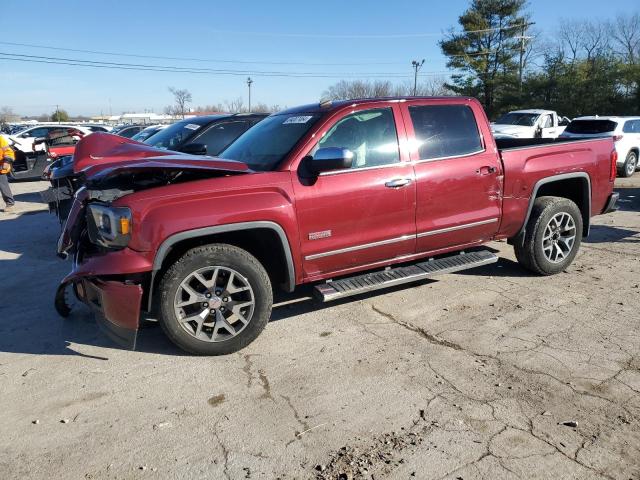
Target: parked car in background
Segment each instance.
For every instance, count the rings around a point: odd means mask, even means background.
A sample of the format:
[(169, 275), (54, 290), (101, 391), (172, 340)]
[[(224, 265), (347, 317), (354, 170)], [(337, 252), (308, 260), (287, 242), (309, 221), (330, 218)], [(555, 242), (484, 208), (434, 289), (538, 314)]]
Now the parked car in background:
[(84, 124), (83, 124), (82, 126), (92, 131), (93, 132), (104, 132), (108, 133), (112, 131), (114, 129), (113, 128), (107, 125)]
[(248, 129), (265, 118), (268, 114), (223, 114), (194, 117), (182, 120), (171, 125), (144, 141), (148, 145), (159, 148), (199, 155), (208, 155), (213, 156), (217, 155)]
[[(52, 124), (48, 125), (38, 125), (31, 127), (29, 127), (15, 134), (8, 136), (13, 139), (18, 148), (23, 151), (32, 151), (34, 146), (34, 140), (38, 138), (45, 138), (51, 132), (67, 126), (67, 125)], [(72, 126), (85, 135), (92, 133), (91, 130), (84, 127), (76, 126)], [(36, 146), (36, 150), (44, 150), (44, 144), (41, 142)]]
[(170, 156), (179, 151), (199, 155), (217, 155), (236, 140), (244, 132), (266, 117), (266, 114), (224, 114), (197, 117), (181, 121), (160, 130), (146, 139), (145, 143), (156, 148), (147, 148), (131, 147), (139, 150), (142, 154), (134, 155), (125, 145), (138, 143), (130, 139), (114, 143), (108, 135), (97, 133), (92, 148), (101, 148), (100, 160), (95, 159), (85, 149), (76, 157), (68, 157), (52, 164), (47, 174), (52, 186), (42, 194), (43, 201), (49, 205), (50, 211), (55, 213), (61, 221), (65, 220), (70, 208), (74, 193), (84, 184), (82, 171), (92, 165), (112, 164), (136, 158)]
[(15, 160), (12, 168), (9, 174), (9, 181), (24, 180), (29, 180), (40, 179), (50, 163), (47, 153), (44, 148), (34, 152), (30, 147), (28, 150), (22, 150), (20, 146), (11, 137), (7, 137), (9, 144), (15, 152)]
[(168, 125), (152, 125), (142, 130), (132, 137), (131, 139), (136, 141), (143, 142), (156, 133), (163, 129), (168, 127)]
[[(323, 302), (496, 262), (493, 251), (479, 248), (488, 241), (505, 238), (513, 245), (520, 265), (540, 275), (562, 273), (574, 261), (583, 237), (588, 234), (591, 217), (614, 209), (618, 194), (614, 192), (615, 156), (611, 139), (567, 140), (561, 142), (544, 139), (494, 140), (480, 102), (467, 98), (409, 98), (353, 100), (301, 106), (272, 115), (245, 132), (216, 158), (199, 158), (179, 153), (157, 157), (158, 150), (95, 133), (80, 142), (75, 157), (103, 156), (118, 151), (120, 163), (91, 163), (84, 171), (87, 183), (77, 192), (58, 244), (59, 256), (73, 255), (73, 271), (61, 281), (56, 297), (56, 309), (65, 317), (70, 311), (64, 295), (72, 291), (95, 311), (99, 325), (115, 340), (134, 349), (142, 313), (152, 310), (166, 335), (180, 347), (195, 354), (228, 354), (245, 347), (261, 333), (271, 314), (274, 287), (292, 291), (297, 285), (315, 283), (316, 294)], [(201, 126), (182, 122), (179, 130), (200, 130)]]
[(144, 129), (147, 125), (124, 125), (119, 127), (114, 128), (110, 133), (112, 133), (126, 138), (130, 138), (132, 137)]
[(556, 138), (563, 132), (565, 127), (569, 124), (569, 119), (565, 117), (559, 117), (555, 111), (547, 110), (532, 109), (530, 110), (518, 110), (507, 113), (498, 118), (495, 122), (491, 124), (491, 130), (496, 138)]
[(75, 127), (62, 127), (51, 131), (50, 131), (45, 138), (35, 140), (33, 145), (37, 145), (40, 143), (44, 143), (46, 151), (50, 160), (53, 161), (60, 157), (64, 156), (73, 155), (75, 149), (75, 145), (83, 138), (90, 133), (88, 133)]
[(619, 176), (626, 177), (632, 176), (639, 166), (640, 150), (640, 117), (600, 116), (586, 116), (574, 119), (565, 130), (561, 136), (563, 138), (579, 138), (612, 137), (618, 157), (617, 162)]

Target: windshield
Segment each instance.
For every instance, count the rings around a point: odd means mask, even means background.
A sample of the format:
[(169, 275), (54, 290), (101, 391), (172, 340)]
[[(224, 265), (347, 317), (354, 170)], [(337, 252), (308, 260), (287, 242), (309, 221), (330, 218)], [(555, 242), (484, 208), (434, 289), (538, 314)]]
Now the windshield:
[(274, 115), (269, 117), (257, 124), (242, 135), (218, 156), (221, 158), (242, 161), (252, 169), (259, 171), (267, 171), (275, 169), (278, 165), (318, 120), (321, 116), (317, 114), (287, 114), (283, 115)]
[(185, 141), (197, 132), (203, 125), (203, 123), (209, 123), (210, 120), (189, 119), (175, 123), (151, 136), (144, 142), (152, 146), (159, 148), (173, 150), (183, 145)]
[(495, 124), (506, 125), (529, 126), (534, 126), (540, 114), (526, 113), (522, 113), (512, 112), (503, 115), (496, 120)]
[(616, 122), (609, 120), (574, 120), (568, 126), (565, 131), (570, 133), (581, 134), (599, 134), (611, 132), (614, 132), (617, 126)]

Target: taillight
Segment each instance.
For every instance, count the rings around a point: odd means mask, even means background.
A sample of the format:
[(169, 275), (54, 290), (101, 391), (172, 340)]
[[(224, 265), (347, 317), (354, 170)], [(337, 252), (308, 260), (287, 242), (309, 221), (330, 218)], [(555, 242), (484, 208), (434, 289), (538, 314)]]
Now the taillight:
[(618, 154), (616, 150), (614, 148), (611, 153), (611, 164), (610, 177), (610, 181), (615, 181), (617, 173), (617, 166)]
[(619, 141), (623, 139), (623, 135), (614, 135), (613, 137), (613, 141), (615, 142)]

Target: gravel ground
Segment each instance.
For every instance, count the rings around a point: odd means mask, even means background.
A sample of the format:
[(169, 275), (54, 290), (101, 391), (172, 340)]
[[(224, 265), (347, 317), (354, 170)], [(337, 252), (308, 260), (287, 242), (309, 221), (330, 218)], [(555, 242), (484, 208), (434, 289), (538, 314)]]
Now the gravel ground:
[(53, 255), (59, 224), (40, 205), (38, 192), (47, 186), (41, 182), (13, 184), (19, 206), (16, 214), (0, 214), (0, 276), (4, 298), (0, 310), (0, 478), (200, 478), (229, 479), (371, 478), (380, 479), (640, 478), (640, 178), (619, 182), (622, 210), (595, 219), (592, 234), (567, 272), (550, 278), (532, 277), (515, 263), (512, 249), (505, 243), (491, 243), (502, 257), (498, 264), (324, 306), (306, 298), (308, 289), (280, 299), (272, 321), (258, 340), (239, 353), (225, 357), (202, 358), (185, 355), (170, 344), (154, 324), (141, 331), (137, 352), (119, 350), (97, 330), (91, 315), (82, 308), (68, 320), (58, 318), (51, 304), (56, 287), (70, 266)]

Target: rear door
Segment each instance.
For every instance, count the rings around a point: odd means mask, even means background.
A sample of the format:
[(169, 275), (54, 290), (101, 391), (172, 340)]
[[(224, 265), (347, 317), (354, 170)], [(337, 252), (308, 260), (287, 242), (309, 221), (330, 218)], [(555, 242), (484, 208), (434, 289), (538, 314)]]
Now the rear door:
[(455, 101), (424, 100), (402, 106), (409, 139), (416, 137), (409, 143), (416, 176), (416, 196), (417, 252), (435, 252), (452, 247), (474, 244), (492, 238), (498, 230), (501, 208), (502, 166), (494, 146), (488, 149), (483, 138), (490, 136), (487, 121), (479, 105), (463, 100)]
[(313, 183), (294, 176), (297, 215), (305, 277), (311, 278), (330, 273), (339, 273), (413, 254), (415, 250), (415, 185), (413, 169), (405, 149), (400, 151), (399, 138), (406, 138), (398, 104), (381, 103), (360, 105), (336, 115), (316, 135), (317, 141), (306, 154), (313, 154), (319, 147), (344, 147), (355, 153), (352, 168), (321, 173)]

